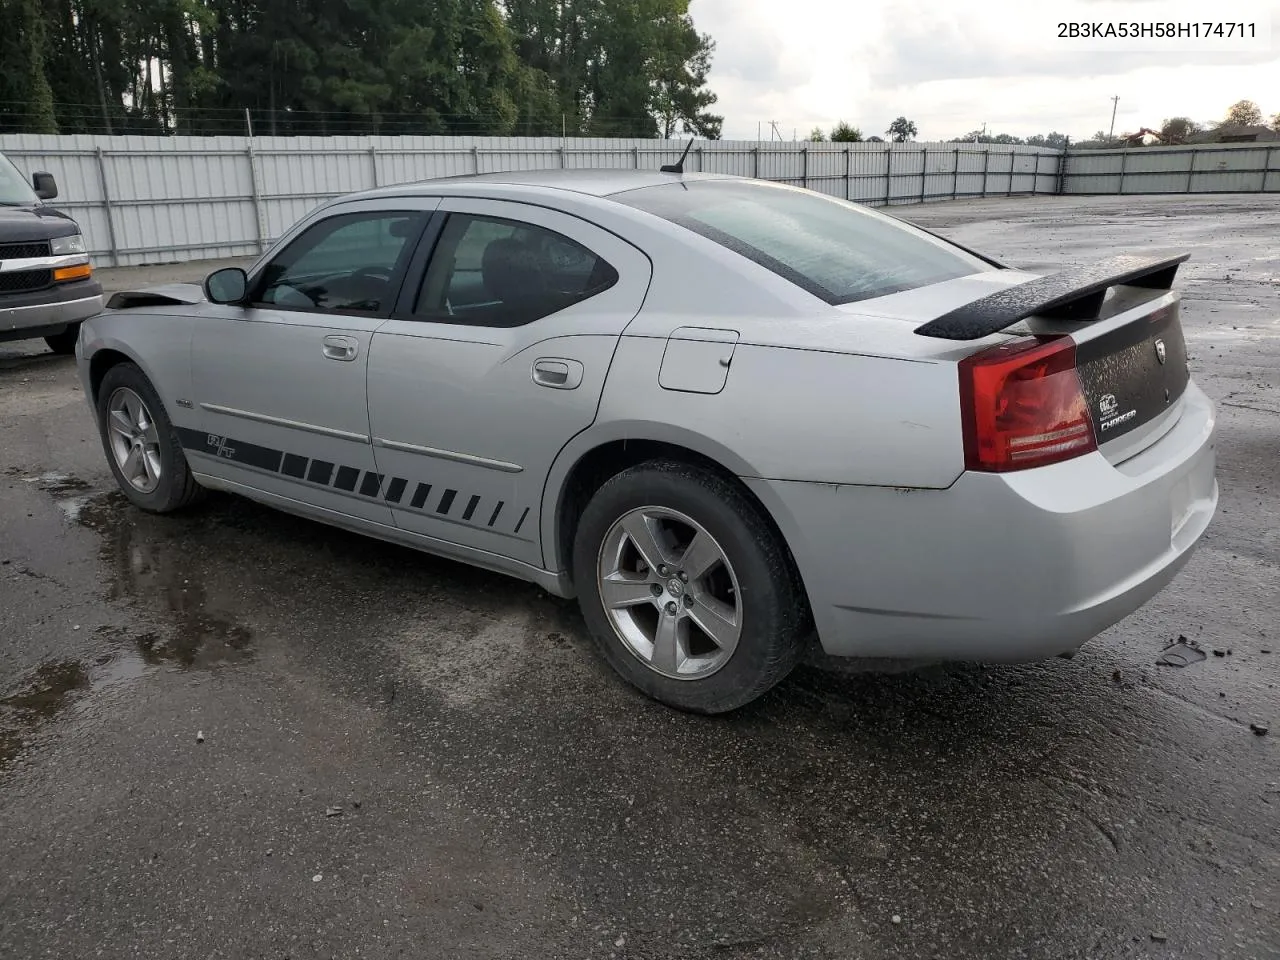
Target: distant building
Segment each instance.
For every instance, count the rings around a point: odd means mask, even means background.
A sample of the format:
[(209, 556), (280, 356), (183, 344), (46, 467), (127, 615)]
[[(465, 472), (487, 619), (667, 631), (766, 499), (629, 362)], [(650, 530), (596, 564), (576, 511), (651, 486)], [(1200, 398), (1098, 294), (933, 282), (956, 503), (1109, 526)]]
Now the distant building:
[(1264, 125), (1250, 125), (1222, 124), (1210, 130), (1203, 131), (1188, 137), (1186, 142), (1190, 144), (1268, 142), (1280, 142), (1280, 133)]

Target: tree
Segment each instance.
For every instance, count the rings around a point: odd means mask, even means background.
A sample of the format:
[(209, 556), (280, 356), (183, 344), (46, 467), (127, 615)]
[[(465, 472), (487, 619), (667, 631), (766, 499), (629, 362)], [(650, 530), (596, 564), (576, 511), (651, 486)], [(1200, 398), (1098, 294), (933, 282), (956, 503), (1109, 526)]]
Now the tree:
[(885, 141), (881, 137), (873, 135), (873, 136), (868, 137), (866, 142), (873, 143), (882, 143)]
[(1271, 128), (1278, 133), (1280, 133), (1280, 113), (1276, 113), (1271, 120)]
[(918, 132), (916, 124), (901, 115), (893, 121), (886, 132), (891, 138), (893, 142), (905, 142), (914, 138)]
[(1184, 144), (1188, 138), (1201, 130), (1198, 123), (1188, 118), (1179, 116), (1164, 120), (1160, 131), (1161, 141), (1166, 144)]
[(852, 126), (841, 120), (831, 131), (830, 138), (831, 142), (861, 142), (863, 138), (860, 128)]
[(807, 140), (811, 142), (822, 142), (826, 141), (826, 135), (822, 128), (815, 126), (808, 135)]
[(1229, 108), (1223, 122), (1228, 125), (1252, 126), (1262, 124), (1262, 113), (1257, 104), (1249, 100), (1240, 100)]
[(1033, 146), (1040, 146), (1058, 149), (1062, 149), (1066, 147), (1068, 140), (1067, 136), (1061, 133), (1055, 131), (1045, 135), (1036, 135), (1025, 138), (1025, 144)]
[(716, 139), (723, 125), (707, 82), (715, 43), (695, 29), (685, 0), (343, 0), (0, 0), (0, 131), (59, 129), (64, 132), (242, 133), (246, 108), (257, 132), (286, 135), (304, 133), (578, 134), (668, 136), (681, 132)]

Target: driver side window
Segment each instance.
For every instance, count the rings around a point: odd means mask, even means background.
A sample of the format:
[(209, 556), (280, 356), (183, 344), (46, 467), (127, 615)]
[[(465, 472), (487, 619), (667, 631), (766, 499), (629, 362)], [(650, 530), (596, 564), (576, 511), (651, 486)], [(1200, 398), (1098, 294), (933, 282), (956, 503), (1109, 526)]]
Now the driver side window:
[(265, 267), (252, 300), (258, 305), (323, 312), (362, 313), (386, 313), (392, 308), (404, 266), (426, 221), (426, 214), (394, 211), (334, 215), (312, 226), (287, 246)]

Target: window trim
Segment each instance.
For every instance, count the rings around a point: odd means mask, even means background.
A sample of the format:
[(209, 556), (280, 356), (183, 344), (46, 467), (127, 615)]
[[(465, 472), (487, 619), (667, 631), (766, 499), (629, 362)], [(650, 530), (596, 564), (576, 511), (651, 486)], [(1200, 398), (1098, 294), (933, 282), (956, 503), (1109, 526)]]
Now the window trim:
[[(272, 256), (261, 264), (252, 278), (245, 304), (246, 309), (278, 312), (312, 314), (337, 317), (346, 316), (362, 318), (383, 319), (392, 317), (401, 297), (423, 237), (438, 213), (432, 211), (395, 207), (377, 209), (348, 211), (335, 210), (332, 214), (318, 218), (303, 228)], [(266, 285), (268, 272), (277, 259), (282, 256), (316, 229), (335, 220), (379, 219), (393, 216), (404, 216), (420, 218), (421, 222), (416, 232), (411, 232), (397, 258), (397, 264), (388, 280), (391, 291), (387, 304), (375, 311), (350, 309), (336, 310), (313, 306), (309, 307), (267, 303), (259, 299)]]
[[(423, 324), (436, 324), (477, 329), (519, 329), (555, 316), (569, 308), (587, 302), (617, 286), (621, 279), (621, 273), (613, 263), (587, 244), (556, 229), (531, 221), (498, 214), (442, 209), (433, 212), (432, 219), (420, 240), (390, 319), (400, 321)], [(561, 237), (573, 243), (610, 267), (614, 274), (613, 282), (590, 296), (573, 302), (551, 313), (520, 323), (479, 322), (468, 317), (429, 317), (416, 314), (414, 310), (431, 266), (435, 259), (448, 222), (451, 217), (456, 217), (503, 222), (531, 228)], [(560, 213), (564, 213), (549, 207), (542, 207)]]

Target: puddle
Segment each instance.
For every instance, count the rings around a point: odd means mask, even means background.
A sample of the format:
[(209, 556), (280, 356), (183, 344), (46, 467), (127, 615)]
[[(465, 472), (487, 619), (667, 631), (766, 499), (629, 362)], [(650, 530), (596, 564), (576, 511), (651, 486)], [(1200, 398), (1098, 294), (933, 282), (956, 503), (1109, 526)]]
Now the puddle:
[(39, 727), (62, 711), (81, 693), (90, 687), (89, 672), (81, 662), (74, 660), (63, 660), (44, 664), (36, 670), (33, 676), (15, 693), (0, 699), (0, 769), (4, 769), (16, 759)]

